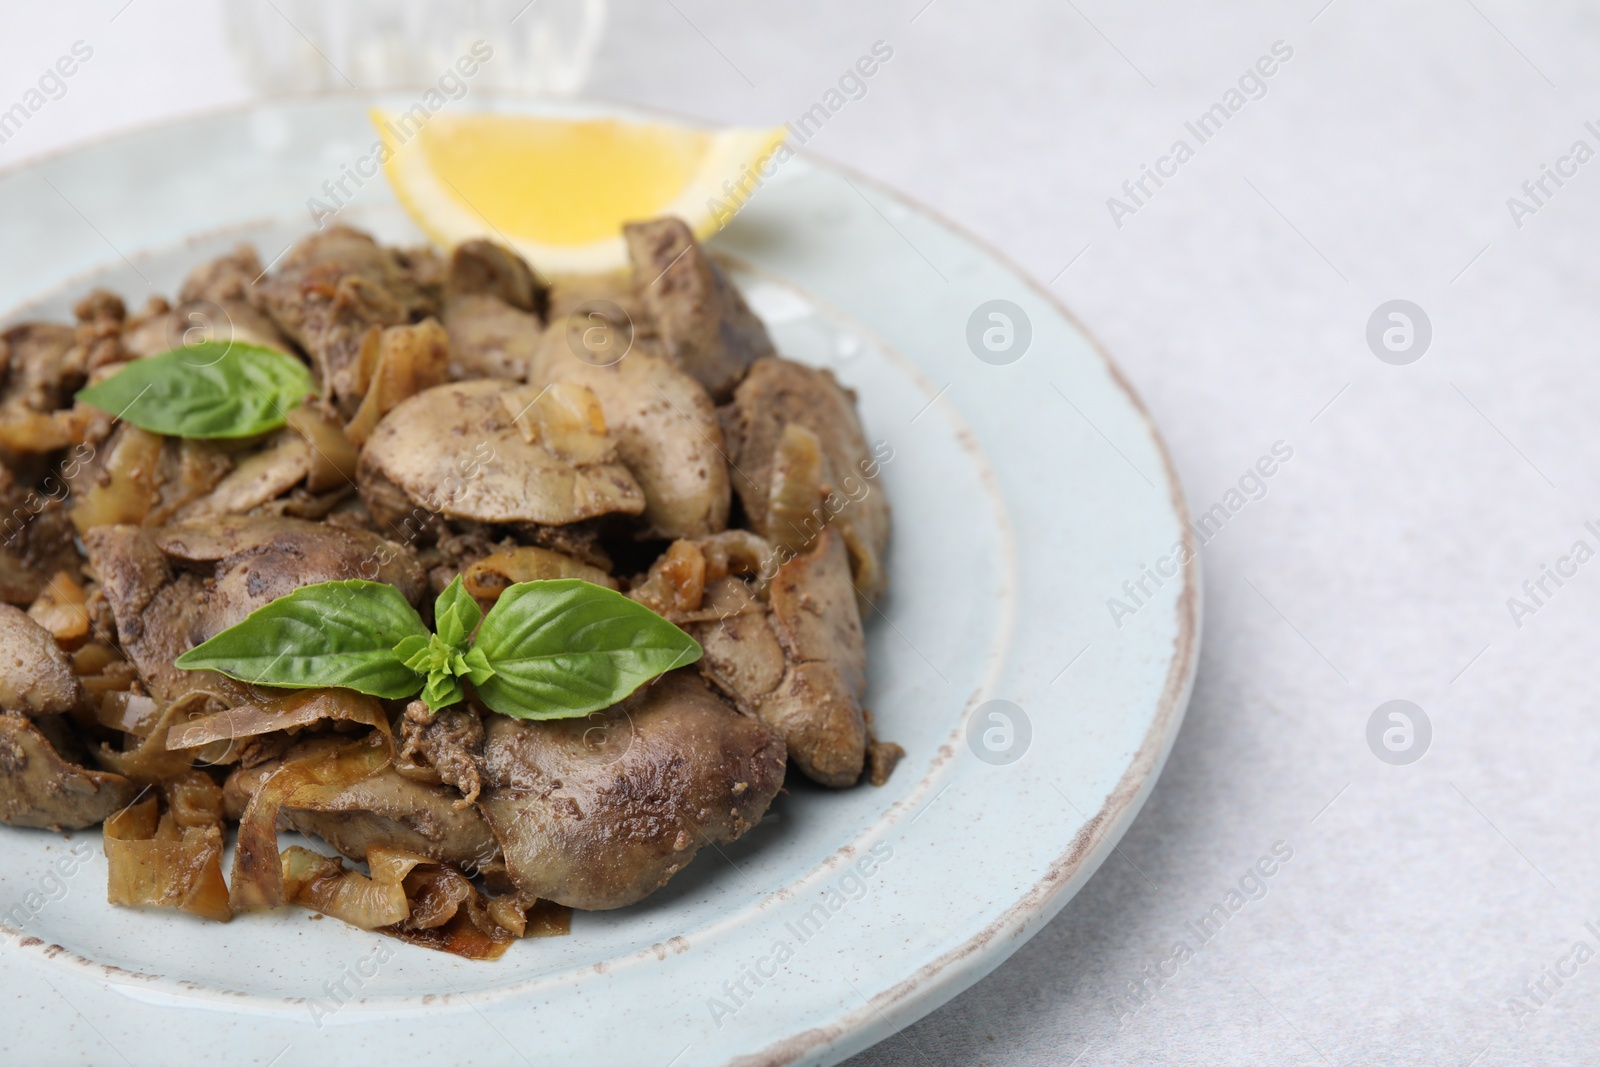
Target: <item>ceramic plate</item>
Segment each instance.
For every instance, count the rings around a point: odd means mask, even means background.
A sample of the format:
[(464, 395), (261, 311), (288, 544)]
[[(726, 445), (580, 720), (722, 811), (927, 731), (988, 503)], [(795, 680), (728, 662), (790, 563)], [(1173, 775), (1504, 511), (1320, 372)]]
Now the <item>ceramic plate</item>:
[[(290, 1063), (346, 1053), (351, 1063), (405, 1062), (443, 1049), (451, 1062), (638, 1065), (835, 1063), (925, 1014), (995, 968), (1070, 899), (1113, 848), (1152, 787), (1181, 721), (1196, 662), (1200, 610), (1198, 565), (1177, 563), (1190, 538), (1180, 492), (1159, 438), (1138, 401), (1084, 328), (1009, 265), (943, 221), (858, 177), (803, 156), (782, 163), (714, 245), (788, 357), (831, 369), (858, 394), (867, 433), (885, 458), (879, 479), (894, 508), (890, 595), (866, 622), (871, 680), (867, 706), (907, 755), (887, 785), (830, 792), (792, 780), (760, 825), (730, 848), (708, 849), (662, 891), (631, 909), (576, 915), (570, 938), (518, 942), (500, 962), (476, 963), (411, 947), (297, 910), (243, 916), (226, 925), (108, 906), (99, 835), (0, 830), (0, 985), (13, 1025), (0, 1038), (4, 1061)], [(128, 134), (0, 175), (0, 307), (7, 317), (67, 317), (72, 302), (94, 284), (113, 287), (135, 308), (153, 293), (172, 294), (188, 267), (248, 239), (268, 262), (314, 226), (307, 202), (359, 166), (374, 142), (363, 98), (325, 97), (218, 114)], [(339, 218), (390, 241), (421, 242), (380, 178), (354, 179)], [(473, 99), (474, 107), (604, 114), (619, 108)]]

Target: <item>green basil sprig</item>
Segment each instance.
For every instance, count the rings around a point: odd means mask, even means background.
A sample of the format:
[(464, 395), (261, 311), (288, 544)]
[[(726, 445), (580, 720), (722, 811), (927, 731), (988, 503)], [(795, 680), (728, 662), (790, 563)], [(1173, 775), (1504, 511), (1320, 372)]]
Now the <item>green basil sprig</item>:
[(330, 581), (303, 587), (252, 612), (246, 619), (179, 656), (175, 665), (184, 670), (211, 669), (245, 682), (290, 688), (337, 686), (388, 699), (402, 699), (418, 693), (433, 712), (463, 699), (462, 678), (469, 680), (489, 709), (519, 719), (571, 718), (611, 706), (663, 672), (700, 659), (700, 644), (671, 622), (617, 592), (577, 579), (533, 581), (509, 586), (485, 617), (457, 577), (435, 603), (436, 632), (430, 633), (418, 614), (393, 586), (361, 580)]
[(271, 348), (239, 342), (208, 341), (129, 362), (110, 377), (77, 393), (75, 398), (151, 432), (186, 438), (232, 438), (253, 436), (283, 426), (287, 414), (317, 388), (307, 367), (295, 357)]
[(465, 676), (476, 686), (482, 684), (495, 673), (480, 648), (468, 648), (468, 639), (483, 617), (476, 601), (463, 589), (459, 575), (436, 601), (435, 616), (436, 633), (407, 636), (393, 647), (393, 652), (407, 668), (426, 679), (423, 689), (423, 698), (432, 711), (460, 701), (464, 695), (458, 679)]

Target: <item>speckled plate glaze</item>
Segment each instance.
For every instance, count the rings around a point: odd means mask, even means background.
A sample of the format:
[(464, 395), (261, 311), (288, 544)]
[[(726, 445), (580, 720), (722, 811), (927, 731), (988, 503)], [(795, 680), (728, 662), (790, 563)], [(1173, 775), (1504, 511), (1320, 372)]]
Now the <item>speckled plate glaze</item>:
[[(421, 950), (297, 911), (243, 916), (226, 925), (108, 906), (99, 835), (0, 830), (0, 992), (12, 1025), (0, 1038), (3, 1061), (287, 1063), (342, 1054), (381, 1064), (444, 1054), (449, 1062), (636, 1065), (835, 1063), (927, 1013), (993, 969), (1069, 900), (1112, 849), (1148, 794), (1181, 722), (1196, 663), (1200, 609), (1198, 565), (1155, 578), (1189, 536), (1180, 490), (1153, 425), (1106, 355), (1067, 313), (1001, 259), (943, 221), (860, 178), (804, 156), (784, 162), (714, 243), (789, 358), (829, 367), (858, 392), (868, 435), (887, 454), (878, 482), (894, 506), (890, 596), (867, 622), (873, 709), (882, 735), (908, 750), (889, 784), (831, 793), (793, 780), (760, 826), (730, 848), (709, 849), (665, 889), (634, 908), (576, 916), (570, 938), (520, 942), (499, 962), (484, 965)], [(268, 261), (313, 227), (307, 201), (360, 167), (374, 142), (361, 97), (280, 102), (131, 133), (0, 175), (0, 305), (7, 317), (61, 316), (91, 284), (110, 285), (136, 306), (153, 293), (171, 294), (188, 267), (245, 239)], [(380, 178), (348, 179), (341, 219), (397, 242), (420, 240)], [(618, 115), (618, 107), (473, 97), (466, 107)], [(1112, 595), (1138, 608), (1116, 622), (1107, 610)]]

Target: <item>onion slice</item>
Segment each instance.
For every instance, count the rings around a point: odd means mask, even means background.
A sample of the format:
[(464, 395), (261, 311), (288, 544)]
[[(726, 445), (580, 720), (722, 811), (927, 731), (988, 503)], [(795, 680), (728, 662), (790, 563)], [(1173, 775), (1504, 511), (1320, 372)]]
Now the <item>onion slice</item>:
[(80, 403), (71, 408), (45, 413), (36, 412), (19, 405), (10, 405), (0, 419), (0, 446), (13, 453), (43, 453), (87, 441), (97, 430), (104, 434), (107, 417), (96, 409)]
[(416, 324), (369, 329), (362, 342), (358, 377), (365, 382), (363, 399), (356, 414), (345, 428), (345, 435), (349, 443), (359, 450), (384, 416), (406, 398), (447, 381), (449, 359), (448, 336), (437, 320), (430, 318)]
[(152, 796), (109, 817), (103, 826), (103, 841), (109, 872), (107, 900), (113, 904), (171, 907), (205, 918), (226, 922), (233, 916), (221, 869), (222, 835), (218, 825), (180, 827), (171, 812), (158, 816), (158, 799)]
[[(300, 905), (366, 930), (392, 925), (405, 919), (411, 910), (400, 879), (385, 881), (346, 869), (339, 858), (327, 856), (299, 846), (290, 846), (280, 857), (282, 885), (286, 902)], [(423, 857), (412, 857), (413, 861), (421, 861)]]
[(499, 925), (519, 938), (562, 936), (570, 934), (572, 909), (551, 901), (525, 897), (519, 892), (489, 899), (487, 905), (488, 914)]
[(767, 537), (774, 545), (786, 548), (796, 555), (804, 555), (811, 551), (830, 514), (822, 507), (826, 462), (819, 439), (813, 431), (796, 423), (788, 423), (773, 455), (770, 492), (764, 526)]
[(380, 931), (407, 943), (471, 959), (492, 960), (501, 957), (516, 938), (515, 933), (500, 926), (491, 916), (483, 897), (462, 873), (449, 866), (434, 865), (417, 868), (406, 877), (404, 886), (413, 903), (410, 918)]
[(162, 792), (168, 812), (179, 828), (202, 828), (213, 826), (222, 831), (225, 817), (225, 804), (222, 789), (211, 776), (202, 770), (192, 769), (179, 776), (162, 782)]
[(70, 651), (78, 648), (88, 640), (91, 627), (86, 605), (87, 597), (85, 591), (68, 571), (57, 571), (28, 609), (29, 616), (51, 633), (63, 650)]
[(303, 436), (310, 444), (312, 452), (310, 469), (306, 479), (307, 489), (312, 493), (321, 493), (355, 484), (358, 451), (346, 435), (337, 413), (322, 403), (309, 403), (290, 410), (285, 417), (288, 425)]
[(535, 900), (516, 894), (487, 899), (460, 871), (446, 865), (419, 865), (407, 875), (404, 885), (412, 906), (409, 919), (381, 931), (408, 943), (472, 959), (489, 960), (500, 958), (512, 942), (521, 937), (561, 936), (570, 932), (571, 910), (551, 902)]
[(464, 585), (468, 593), (481, 600), (495, 601), (510, 585), (533, 580), (576, 578), (612, 589), (618, 589), (618, 581), (602, 570), (555, 551), (533, 546), (518, 546), (493, 553), (474, 562), (462, 574)]
[(100, 641), (90, 641), (72, 653), (74, 671), (81, 676), (101, 674), (106, 667), (116, 663), (128, 663), (121, 653), (110, 645)]
[(630, 597), (669, 619), (676, 619), (701, 608), (707, 577), (707, 561), (700, 547), (691, 540), (676, 540), (652, 565), (645, 580), (629, 592)]
[(525, 929), (521, 936), (526, 937), (570, 936), (573, 909), (550, 900), (537, 900), (533, 905), (525, 910)]
[[(739, 615), (766, 612), (767, 583), (761, 571), (778, 560), (770, 543), (745, 531), (727, 531), (698, 541), (676, 540), (652, 565), (644, 581), (636, 583), (627, 595), (677, 624), (722, 620)], [(723, 580), (734, 575), (742, 576), (742, 582), (730, 584)]]
[(235, 909), (279, 907), (287, 901), (277, 842), (277, 819), (281, 808), (302, 806), (326, 800), (383, 769), (392, 761), (393, 740), (386, 734), (375, 731), (363, 739), (329, 748), (303, 759), (285, 763), (261, 783), (241, 817), (233, 867), (231, 897)]
[(182, 775), (192, 766), (192, 754), (184, 751), (169, 751), (167, 744), (169, 731), (184, 724), (200, 713), (211, 694), (195, 689), (161, 709), (154, 725), (134, 748), (119, 752), (102, 743), (96, 754), (97, 761), (107, 769), (143, 784), (152, 784)]
[(159, 721), (161, 708), (153, 697), (127, 690), (110, 690), (100, 694), (94, 705), (98, 724), (142, 739), (150, 734)]
[(451, 868), (436, 865), (417, 869), (405, 878), (405, 889), (413, 904), (405, 925), (409, 930), (431, 930), (442, 926), (452, 919), (466, 902), (477, 895), (477, 891), (461, 873)]
[(565, 933), (571, 921), (567, 909), (564, 923), (545, 909), (535, 924), (524, 916), (530, 906), (520, 898), (500, 898), (489, 902), (460, 871), (416, 854), (379, 846), (369, 848), (367, 858), (370, 877), (345, 867), (342, 859), (293, 845), (281, 854), (281, 876), (285, 900), (365, 929), (377, 931), (415, 945), (474, 959), (498, 959), (518, 937)]
[(389, 732), (389, 722), (378, 699), (351, 690), (330, 688), (298, 691), (285, 696), (237, 706), (196, 719), (168, 734), (167, 749), (196, 748), (216, 741), (231, 741), (273, 732), (304, 727), (325, 719), (353, 722)]
[(498, 938), (487, 935), (473, 923), (467, 915), (458, 911), (449, 921), (438, 927), (426, 929), (410, 929), (401, 924), (384, 928), (380, 931), (406, 943), (470, 959), (487, 961), (497, 959), (504, 955), (514, 939), (508, 932)]
[(103, 449), (105, 457), (94, 474), (75, 494), (70, 517), (80, 535), (95, 526), (122, 523), (140, 524), (157, 504), (163, 437), (126, 423)]

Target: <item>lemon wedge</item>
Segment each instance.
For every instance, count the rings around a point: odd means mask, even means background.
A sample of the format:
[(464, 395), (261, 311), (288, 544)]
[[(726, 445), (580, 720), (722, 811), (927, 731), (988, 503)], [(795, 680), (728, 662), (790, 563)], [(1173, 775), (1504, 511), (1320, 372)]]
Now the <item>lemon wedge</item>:
[(667, 215), (680, 216), (701, 239), (722, 227), (786, 157), (785, 128), (705, 130), (671, 124), (630, 122), (613, 119), (573, 120), (510, 114), (433, 115), (420, 125), (412, 113), (372, 110), (370, 116), (387, 149), (386, 174), (401, 204), (430, 238), (447, 249), (466, 239), (483, 237), (507, 242), (542, 274), (565, 274), (614, 270), (627, 265), (627, 253), (620, 231), (623, 223)]

